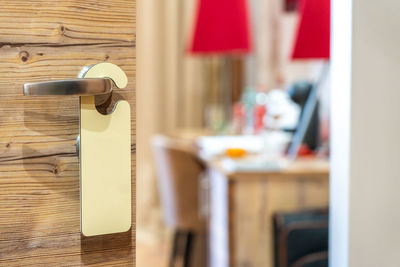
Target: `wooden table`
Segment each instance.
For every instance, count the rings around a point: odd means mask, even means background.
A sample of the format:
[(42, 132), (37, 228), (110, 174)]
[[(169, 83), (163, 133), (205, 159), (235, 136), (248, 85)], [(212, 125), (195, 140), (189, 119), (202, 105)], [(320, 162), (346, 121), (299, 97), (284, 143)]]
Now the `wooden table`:
[(262, 171), (230, 172), (223, 168), (219, 161), (208, 161), (210, 184), (210, 266), (215, 267), (235, 266), (264, 267), (273, 266), (272, 215), (278, 211), (292, 211), (304, 208), (327, 206), (329, 202), (329, 164), (327, 160), (307, 159), (309, 160), (298, 160), (289, 164), (284, 168), (278, 171)]

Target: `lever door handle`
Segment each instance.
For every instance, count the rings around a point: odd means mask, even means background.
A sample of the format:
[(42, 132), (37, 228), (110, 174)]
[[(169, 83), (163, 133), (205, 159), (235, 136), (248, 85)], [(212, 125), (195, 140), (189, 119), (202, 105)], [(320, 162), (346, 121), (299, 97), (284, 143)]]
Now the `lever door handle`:
[(113, 84), (111, 80), (107, 78), (79, 78), (81, 79), (59, 80), (42, 82), (30, 83), (24, 84), (24, 95), (76, 95), (80, 96), (91, 95), (98, 95), (110, 93), (112, 90), (112, 86)]

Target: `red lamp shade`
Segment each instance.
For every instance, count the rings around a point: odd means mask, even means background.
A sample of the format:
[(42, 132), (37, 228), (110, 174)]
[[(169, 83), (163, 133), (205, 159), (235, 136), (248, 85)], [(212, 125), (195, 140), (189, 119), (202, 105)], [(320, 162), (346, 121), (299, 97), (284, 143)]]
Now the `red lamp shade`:
[(243, 53), (248, 53), (250, 49), (248, 13), (247, 0), (199, 0), (197, 17), (192, 38), (189, 49), (190, 53), (220, 53), (224, 54)]
[(329, 60), (330, 56), (330, 0), (303, 0), (300, 4), (300, 18), (297, 30), (297, 34), (295, 38), (295, 42), (292, 53), (292, 59), (325, 59)]

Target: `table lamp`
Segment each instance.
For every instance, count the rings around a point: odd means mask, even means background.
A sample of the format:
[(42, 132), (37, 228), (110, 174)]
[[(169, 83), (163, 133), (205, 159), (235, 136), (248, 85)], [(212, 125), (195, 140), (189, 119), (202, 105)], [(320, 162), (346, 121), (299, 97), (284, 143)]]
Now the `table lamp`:
[(249, 29), (248, 12), (247, 0), (199, 0), (197, 8), (197, 14), (192, 38), (189, 47), (190, 54), (220, 54), (224, 55), (235, 54), (245, 54), (250, 52), (251, 48)]
[[(229, 69), (233, 64), (231, 60), (232, 56), (239, 55), (244, 55), (250, 53), (252, 47), (250, 37), (248, 10), (248, 0), (198, 0), (194, 26), (193, 31), (188, 43), (187, 52), (191, 55), (206, 56), (210, 58), (220, 57), (224, 60), (225, 64), (216, 69), (212, 65), (208, 65), (208, 72), (220, 78), (218, 94), (221, 94), (222, 102), (218, 103), (220, 109), (209, 109), (208, 115), (212, 130), (220, 131), (224, 130), (225, 124), (229, 119), (231, 105), (234, 100), (233, 95), (239, 95), (234, 93), (234, 87), (229, 86), (231, 85), (234, 70)], [(207, 80), (209, 88), (212, 88), (215, 81), (211, 78)], [(216, 118), (220, 118), (218, 122), (212, 121)], [(212, 111), (217, 113), (213, 115)]]

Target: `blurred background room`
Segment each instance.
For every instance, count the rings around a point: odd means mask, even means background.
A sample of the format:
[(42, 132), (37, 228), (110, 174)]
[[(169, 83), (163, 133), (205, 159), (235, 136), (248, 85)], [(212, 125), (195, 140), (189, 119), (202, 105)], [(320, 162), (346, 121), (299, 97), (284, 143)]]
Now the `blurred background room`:
[(137, 169), (137, 266), (319, 266), (327, 266), (328, 257), (329, 159), (329, 112), (330, 0), (140, 0), (138, 4), (138, 94)]
[(398, 162), (400, 146), (399, 100), (400, 40), (400, 0), (138, 0), (137, 35), (137, 266), (282, 267), (398, 267), (400, 213), (396, 209), (400, 199), (400, 166)]

